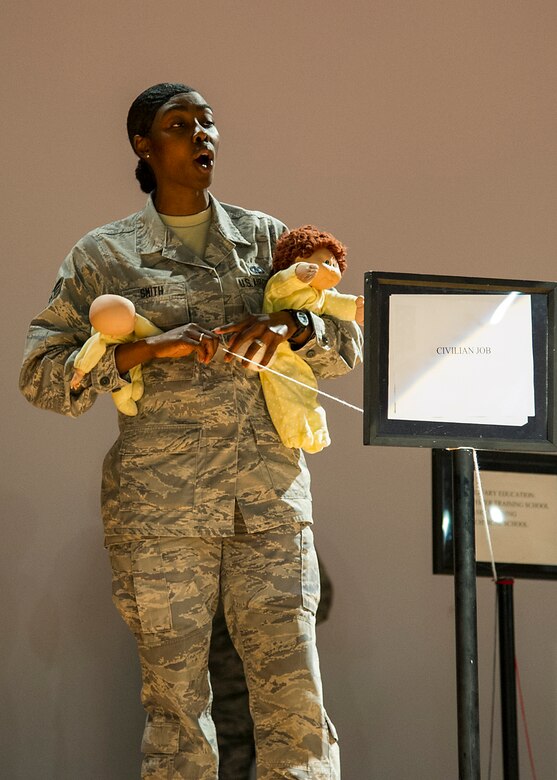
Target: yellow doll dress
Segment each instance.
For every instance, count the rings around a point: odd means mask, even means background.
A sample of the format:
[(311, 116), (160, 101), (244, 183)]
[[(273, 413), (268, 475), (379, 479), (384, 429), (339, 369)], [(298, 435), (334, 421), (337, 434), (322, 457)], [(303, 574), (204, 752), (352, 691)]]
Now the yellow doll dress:
[[(161, 333), (160, 329), (143, 316), (136, 314), (135, 319), (134, 330), (129, 334), (120, 337), (116, 337), (101, 333), (92, 328), (92, 336), (86, 341), (76, 357), (74, 363), (74, 375), (78, 378), (90, 372), (104, 354), (108, 345), (120, 344), (134, 341)], [(138, 414), (137, 401), (143, 396), (144, 388), (141, 366), (137, 365), (131, 368), (129, 372), (131, 382), (111, 393), (113, 400), (118, 410), (125, 415), (134, 416)]]
[[(319, 452), (330, 443), (325, 411), (318, 401), (316, 378), (310, 366), (298, 353), (292, 350), (289, 342), (282, 342), (277, 349), (272, 366), (273, 371), (295, 379), (310, 387), (303, 387), (282, 376), (266, 371), (260, 373), (266, 404), (275, 427), (282, 441), (287, 447), (300, 448), (309, 453)], [(297, 263), (288, 268), (278, 272), (269, 279), (264, 292), (263, 312), (270, 313), (285, 309), (306, 309), (318, 315), (329, 315), (338, 319), (355, 320), (357, 296), (338, 293), (335, 289), (319, 291), (298, 279), (295, 272)]]

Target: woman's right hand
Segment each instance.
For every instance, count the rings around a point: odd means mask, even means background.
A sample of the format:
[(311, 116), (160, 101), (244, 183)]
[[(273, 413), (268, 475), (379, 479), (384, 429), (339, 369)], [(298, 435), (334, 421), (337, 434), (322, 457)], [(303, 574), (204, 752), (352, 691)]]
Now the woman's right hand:
[(198, 361), (202, 363), (209, 363), (216, 353), (219, 343), (219, 337), (211, 331), (194, 323), (189, 323), (168, 331), (133, 342), (128, 342), (117, 346), (115, 352), (116, 365), (119, 373), (123, 375), (136, 365), (147, 363), (153, 359), (164, 359), (186, 357), (196, 351)]
[(190, 323), (180, 326), (171, 330), (145, 339), (146, 344), (151, 348), (152, 358), (174, 358), (187, 357), (196, 351), (198, 361), (202, 363), (209, 363), (214, 356), (219, 344), (219, 337), (210, 330), (194, 323)]

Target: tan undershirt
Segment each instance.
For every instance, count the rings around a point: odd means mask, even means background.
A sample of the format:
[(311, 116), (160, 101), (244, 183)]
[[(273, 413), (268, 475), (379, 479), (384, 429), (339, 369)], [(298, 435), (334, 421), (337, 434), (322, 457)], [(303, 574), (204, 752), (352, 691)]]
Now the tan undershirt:
[(204, 257), (211, 218), (211, 205), (203, 211), (196, 214), (184, 216), (176, 216), (159, 213), (161, 219), (166, 226), (170, 228), (188, 249), (201, 259)]

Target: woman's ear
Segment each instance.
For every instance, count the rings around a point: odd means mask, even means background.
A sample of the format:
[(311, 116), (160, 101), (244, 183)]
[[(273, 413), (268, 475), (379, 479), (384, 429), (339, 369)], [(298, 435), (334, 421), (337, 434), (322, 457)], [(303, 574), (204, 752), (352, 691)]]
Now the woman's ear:
[(133, 138), (133, 147), (136, 153), (139, 157), (144, 159), (149, 157), (150, 146), (149, 139), (140, 135), (136, 134)]

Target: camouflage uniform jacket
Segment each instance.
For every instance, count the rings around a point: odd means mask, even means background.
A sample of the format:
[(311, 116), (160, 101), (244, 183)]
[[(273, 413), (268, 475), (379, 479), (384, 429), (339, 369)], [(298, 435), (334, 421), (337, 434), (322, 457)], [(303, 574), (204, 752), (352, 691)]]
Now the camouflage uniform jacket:
[[(135, 418), (118, 414), (120, 435), (106, 456), (103, 468), (102, 505), (107, 543), (153, 536), (230, 535), (234, 532), (234, 506), (237, 499), (249, 532), (311, 520), (310, 478), (302, 452), (282, 446), (267, 412), (258, 373), (243, 369), (236, 361), (226, 365), (218, 356), (208, 365), (200, 365), (194, 357), (153, 361), (143, 366), (145, 392)], [(191, 321), (210, 328), (239, 320), (248, 313), (260, 313), (275, 240), (286, 228), (281, 222), (264, 214), (220, 203), (211, 197), (212, 217), (204, 259), (193, 255), (161, 221), (150, 197), (143, 211), (89, 232), (73, 249), (64, 262), (48, 306), (31, 322), (20, 382), (22, 392), (34, 405), (75, 417), (88, 409), (99, 394), (114, 391), (126, 383), (115, 368), (114, 347), (110, 347), (76, 392), (69, 390), (74, 358), (90, 334), (88, 307), (96, 296), (106, 293), (120, 294), (132, 300), (138, 312), (164, 331)], [(316, 334), (299, 352), (320, 377), (344, 374), (361, 360), (361, 335), (355, 324), (312, 315)]]

